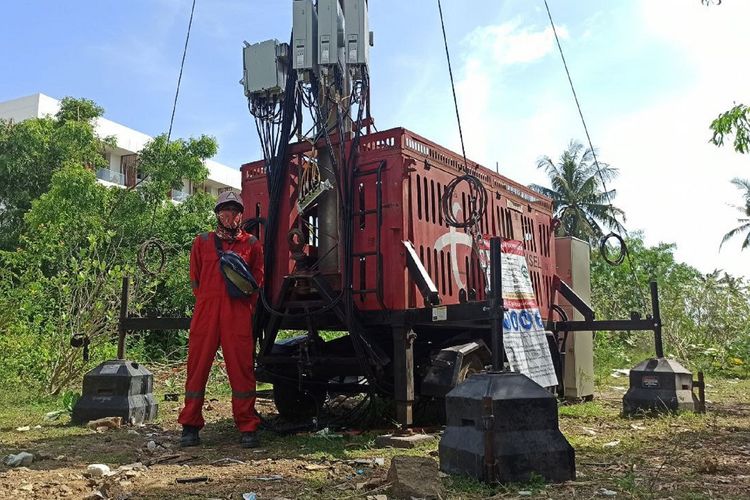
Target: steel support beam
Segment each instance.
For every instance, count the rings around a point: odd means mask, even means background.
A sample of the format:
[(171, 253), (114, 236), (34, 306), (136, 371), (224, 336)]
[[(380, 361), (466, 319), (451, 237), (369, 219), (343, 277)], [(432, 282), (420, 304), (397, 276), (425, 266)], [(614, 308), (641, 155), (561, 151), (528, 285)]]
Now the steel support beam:
[(125, 355), (125, 337), (128, 329), (124, 323), (128, 316), (129, 304), (129, 276), (123, 276), (122, 281), (120, 312), (118, 328), (118, 342), (117, 359), (123, 360)]
[(414, 362), (413, 341), (416, 335), (412, 330), (405, 327), (394, 327), (393, 332), (394, 397), (396, 406), (396, 419), (402, 426), (407, 427), (413, 425), (414, 383)]

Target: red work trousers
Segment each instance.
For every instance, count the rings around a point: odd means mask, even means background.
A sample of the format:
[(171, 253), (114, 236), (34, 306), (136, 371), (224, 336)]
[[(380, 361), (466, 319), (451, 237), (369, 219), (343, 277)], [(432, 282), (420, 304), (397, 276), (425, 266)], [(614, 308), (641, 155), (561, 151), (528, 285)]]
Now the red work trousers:
[(221, 345), (232, 391), (232, 409), (236, 426), (241, 432), (256, 431), (261, 421), (254, 410), (256, 383), (254, 372), (252, 327), (251, 322), (253, 307), (248, 299), (230, 299), (224, 292), (207, 297), (202, 297), (197, 300), (191, 325), (188, 346), (187, 379), (185, 389), (185, 405), (178, 418), (180, 424), (202, 428), (205, 423), (202, 412), (206, 384), (217, 349)]

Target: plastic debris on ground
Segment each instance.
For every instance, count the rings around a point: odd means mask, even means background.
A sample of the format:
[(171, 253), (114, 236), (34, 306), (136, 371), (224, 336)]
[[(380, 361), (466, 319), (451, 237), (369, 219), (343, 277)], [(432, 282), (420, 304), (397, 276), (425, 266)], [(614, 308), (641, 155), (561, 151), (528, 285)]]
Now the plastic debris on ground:
[(93, 478), (96, 477), (101, 477), (106, 474), (110, 473), (110, 467), (104, 464), (100, 464), (89, 464), (86, 470), (88, 475)]
[(50, 412), (49, 412), (44, 415), (43, 420), (46, 421), (52, 421), (56, 420), (62, 415), (67, 412), (65, 411), (67, 410), (58, 410)]
[(21, 452), (14, 455), (12, 454), (5, 457), (4, 463), (10, 467), (28, 466), (34, 461), (34, 457), (31, 453), (25, 452)]
[(325, 428), (312, 434), (313, 437), (318, 437), (322, 438), (331, 439), (343, 438), (343, 435), (341, 434), (331, 432), (329, 428), (327, 427)]

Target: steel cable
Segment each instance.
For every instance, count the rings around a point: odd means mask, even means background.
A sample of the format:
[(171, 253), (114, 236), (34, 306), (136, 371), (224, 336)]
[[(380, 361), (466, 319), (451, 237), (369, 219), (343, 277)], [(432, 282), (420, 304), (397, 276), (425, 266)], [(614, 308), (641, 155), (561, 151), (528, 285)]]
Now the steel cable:
[(170, 141), (179, 93), (186, 55), (193, 21), (196, 0), (193, 0), (191, 10), (187, 32), (183, 52), (177, 84), (173, 105), (167, 138), (167, 142)]
[[(441, 202), (445, 220), (452, 227), (473, 229), (483, 217), (486, 209), (487, 193), (480, 179), (470, 173), (466, 154), (458, 104), (447, 39), (441, 1), (437, 0), (448, 68), (458, 127), (464, 165), (464, 174), (455, 178), (446, 186)], [(463, 213), (463, 221), (458, 221), (451, 205), (454, 189), (463, 182), (467, 182), (469, 190), (469, 204), (468, 213)]]

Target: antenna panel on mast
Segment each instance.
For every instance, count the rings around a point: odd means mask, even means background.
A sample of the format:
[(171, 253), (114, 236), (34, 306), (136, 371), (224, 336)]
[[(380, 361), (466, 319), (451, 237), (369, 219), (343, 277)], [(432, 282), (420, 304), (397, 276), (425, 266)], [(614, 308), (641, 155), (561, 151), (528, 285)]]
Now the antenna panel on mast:
[(346, 62), (350, 67), (355, 66), (369, 66), (369, 48), (373, 43), (373, 39), (372, 32), (369, 32), (368, 19), (368, 4), (367, 0), (344, 0), (345, 24), (345, 29), (346, 33), (345, 40)]
[(293, 68), (297, 70), (305, 70), (314, 71), (317, 60), (318, 20), (312, 0), (294, 0), (293, 5), (293, 33), (292, 31), (293, 45), (292, 50)]
[(321, 66), (340, 65), (342, 69), (345, 68), (344, 48), (345, 22), (344, 14), (339, 0), (318, 0), (318, 62)]

